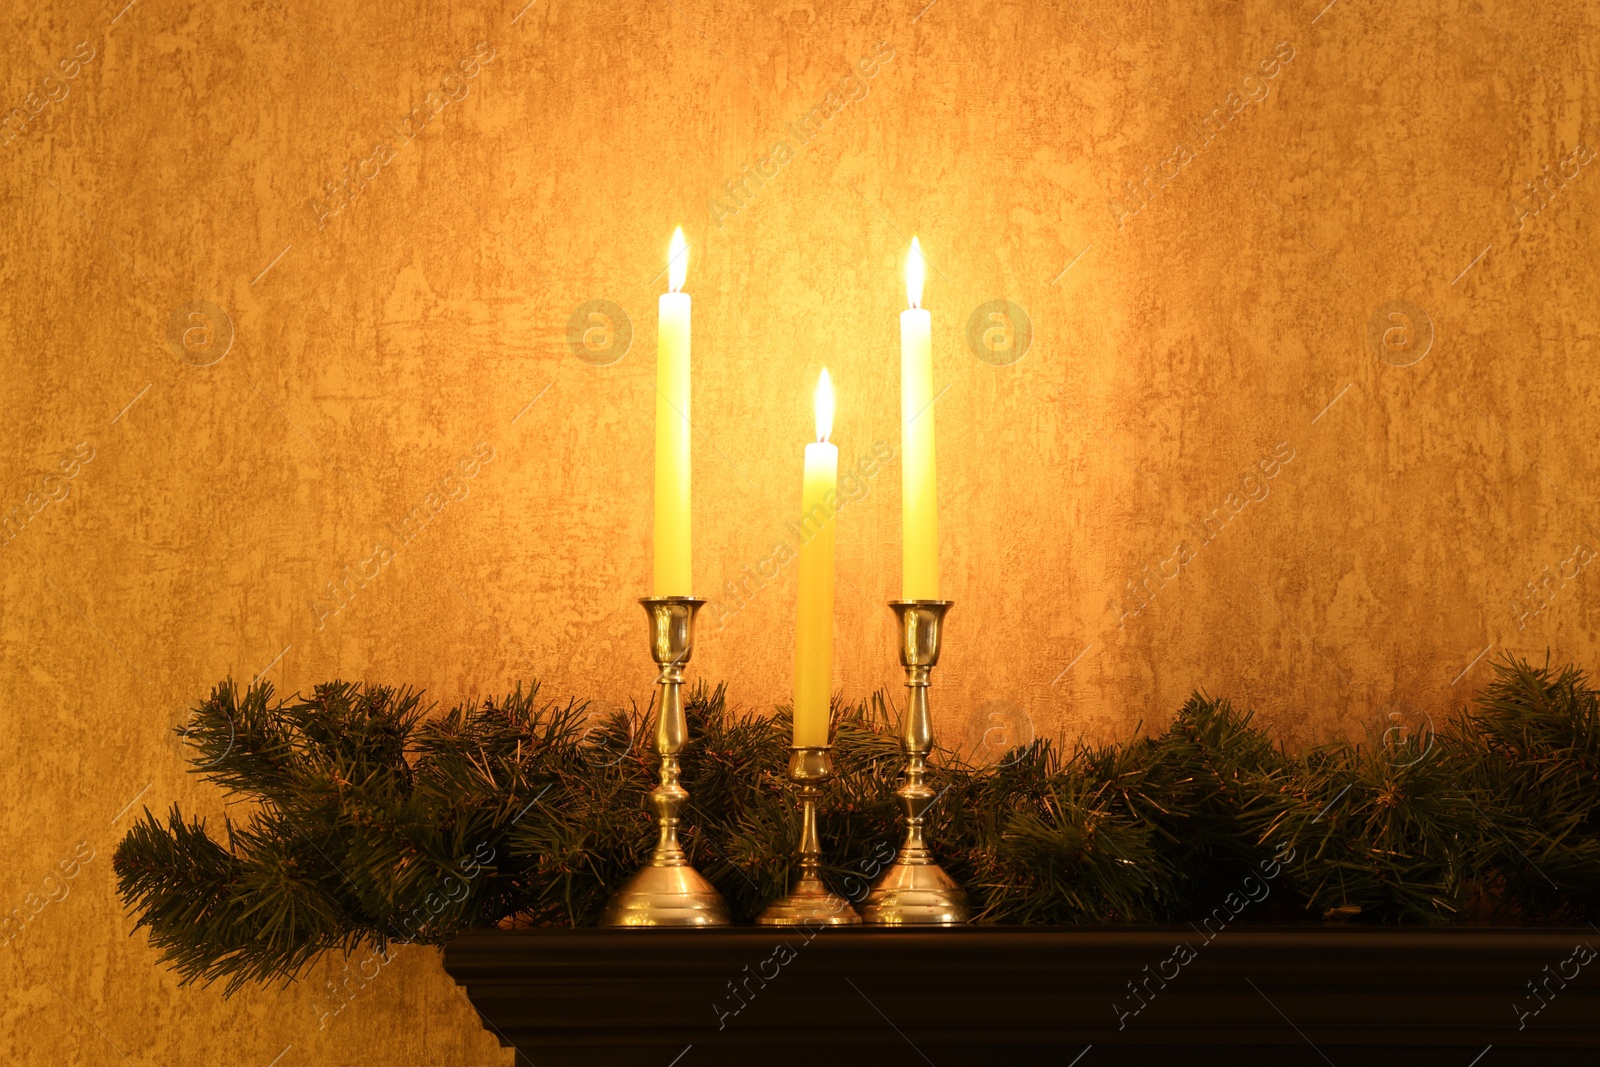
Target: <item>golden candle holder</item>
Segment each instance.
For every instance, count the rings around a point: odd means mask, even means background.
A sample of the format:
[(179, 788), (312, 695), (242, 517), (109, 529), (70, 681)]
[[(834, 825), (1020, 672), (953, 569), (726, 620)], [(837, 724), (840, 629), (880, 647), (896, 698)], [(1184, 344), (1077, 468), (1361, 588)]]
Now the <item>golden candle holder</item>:
[(680, 783), (679, 756), (686, 742), (687, 727), (682, 698), (683, 668), (692, 655), (694, 618), (705, 599), (692, 597), (652, 597), (640, 599), (650, 619), (652, 656), (659, 669), (658, 684), (660, 688), (656, 720), (656, 747), (660, 760), (660, 783), (649, 793), (648, 804), (658, 818), (659, 837), (648, 862), (613, 895), (601, 920), (603, 926), (651, 927), (716, 926), (728, 924), (727, 906), (716, 888), (689, 864), (678, 839), (679, 814), (689, 797)]
[(756, 919), (757, 924), (771, 926), (827, 925), (832, 926), (861, 924), (862, 920), (848, 900), (829, 891), (820, 877), (820, 841), (817, 829), (817, 807), (825, 783), (833, 777), (831, 749), (825, 746), (792, 748), (787, 776), (796, 785), (802, 811), (801, 837), (799, 842), (800, 880), (788, 894), (770, 904)]
[(925, 840), (925, 813), (937, 796), (925, 780), (928, 754), (932, 751), (932, 724), (928, 698), (931, 671), (939, 659), (944, 616), (954, 602), (938, 600), (891, 601), (900, 625), (901, 661), (906, 670), (908, 699), (902, 723), (901, 742), (906, 758), (905, 782), (897, 792), (905, 817), (905, 835), (897, 860), (884, 874), (865, 901), (863, 916), (865, 923), (883, 925), (959, 925), (970, 920), (964, 891), (934, 860)]

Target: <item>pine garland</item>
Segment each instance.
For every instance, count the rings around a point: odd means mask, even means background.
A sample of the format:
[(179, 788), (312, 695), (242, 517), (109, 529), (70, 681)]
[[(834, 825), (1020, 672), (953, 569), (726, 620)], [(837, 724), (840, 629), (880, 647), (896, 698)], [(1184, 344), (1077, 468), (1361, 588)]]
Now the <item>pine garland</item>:
[[(982, 923), (1173, 923), (1207, 915), (1270, 864), (1279, 888), (1244, 920), (1402, 922), (1575, 922), (1600, 917), (1600, 698), (1579, 669), (1532, 665), (1507, 656), (1475, 703), (1436, 733), (1392, 729), (1374, 744), (1337, 743), (1292, 757), (1226, 701), (1195, 694), (1164, 732), (1115, 746), (1062, 748), (1043, 740), (1014, 750), (994, 768), (971, 767), (947, 751), (935, 763), (932, 838), (947, 869), (970, 889)], [(591, 717), (584, 703), (540, 701), (537, 687), (431, 717), (413, 690), (335, 682), (285, 701), (264, 681), (242, 690), (230, 681), (216, 687), (184, 730), (195, 772), (248, 802), (245, 821), (226, 820), (221, 841), (174, 806), (164, 822), (147, 809), (115, 851), (122, 898), (184, 981), (225, 981), (229, 993), (245, 982), (294, 978), (321, 953), (402, 942), (440, 944), (467, 927), (508, 923), (589, 925), (648, 850), (655, 834), (642, 797), (656, 782), (644, 711)], [(748, 920), (787, 886), (798, 829), (785, 770), (791, 729), (786, 710), (768, 717), (728, 707), (725, 688), (699, 685), (687, 700), (691, 742), (683, 757), (688, 855), (725, 895), (736, 920)], [(901, 764), (892, 711), (881, 694), (857, 706), (836, 708), (835, 765), (819, 816), (831, 884), (858, 901), (898, 841), (894, 793)]]

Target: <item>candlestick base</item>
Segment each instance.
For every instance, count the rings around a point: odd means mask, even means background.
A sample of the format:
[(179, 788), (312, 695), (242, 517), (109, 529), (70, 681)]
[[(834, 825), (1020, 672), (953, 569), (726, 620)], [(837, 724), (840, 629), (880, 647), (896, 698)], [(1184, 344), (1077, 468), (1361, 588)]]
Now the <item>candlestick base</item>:
[(970, 915), (964, 890), (938, 865), (930, 861), (921, 864), (897, 863), (888, 869), (870, 894), (863, 908), (863, 920), (869, 924), (894, 926), (915, 925), (958, 925), (968, 923)]
[(819, 881), (809, 882), (803, 878), (791, 892), (771, 903), (755, 920), (758, 925), (771, 926), (836, 926), (859, 925), (864, 921), (847, 899), (831, 892)]
[(953, 602), (934, 600), (891, 601), (901, 626), (901, 661), (907, 674), (908, 699), (902, 723), (901, 746), (906, 758), (905, 782), (897, 792), (904, 813), (905, 835), (895, 863), (887, 870), (868, 897), (862, 910), (867, 924), (895, 926), (965, 924), (970, 918), (964, 891), (934, 860), (925, 840), (925, 813), (937, 796), (925, 782), (927, 758), (932, 749), (932, 723), (928, 699), (931, 671), (938, 661), (942, 642), (943, 619)]
[(727, 925), (729, 921), (726, 903), (714, 887), (694, 867), (686, 865), (680, 866), (645, 866), (630, 878), (611, 899), (601, 921), (602, 926), (653, 927), (715, 926)]
[(632, 876), (613, 896), (600, 922), (604, 926), (642, 927), (725, 926), (729, 920), (725, 902), (713, 886), (689, 864), (678, 839), (679, 813), (687, 803), (688, 793), (680, 784), (679, 756), (686, 742), (687, 727), (682, 700), (683, 667), (692, 655), (694, 617), (706, 600), (693, 597), (653, 597), (640, 599), (650, 619), (652, 656), (659, 668), (660, 695), (656, 715), (656, 746), (660, 761), (660, 784), (650, 792), (647, 802), (658, 818), (658, 841), (645, 867)]
[(787, 895), (771, 903), (756, 920), (758, 925), (775, 926), (839, 926), (860, 924), (862, 920), (849, 901), (827, 889), (820, 876), (820, 840), (817, 829), (816, 809), (822, 793), (822, 785), (833, 776), (831, 749), (823, 746), (798, 746), (792, 749), (788, 770), (789, 779), (795, 783), (802, 803), (802, 829), (799, 850), (801, 860), (799, 881)]

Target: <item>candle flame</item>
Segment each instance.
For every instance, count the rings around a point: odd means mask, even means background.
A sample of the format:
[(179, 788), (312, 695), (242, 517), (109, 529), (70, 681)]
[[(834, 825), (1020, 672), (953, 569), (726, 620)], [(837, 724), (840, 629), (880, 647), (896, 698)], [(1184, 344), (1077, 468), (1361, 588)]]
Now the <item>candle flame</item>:
[(917, 238), (913, 237), (905, 270), (906, 290), (909, 306), (914, 309), (920, 308), (926, 272), (926, 264)]
[(830, 436), (833, 425), (835, 410), (835, 395), (828, 371), (824, 368), (820, 375), (814, 398), (815, 422), (818, 442), (826, 442)]
[(669, 292), (680, 292), (686, 279), (688, 260), (688, 250), (681, 226), (676, 228), (669, 246), (669, 262), (668, 266), (669, 282)]

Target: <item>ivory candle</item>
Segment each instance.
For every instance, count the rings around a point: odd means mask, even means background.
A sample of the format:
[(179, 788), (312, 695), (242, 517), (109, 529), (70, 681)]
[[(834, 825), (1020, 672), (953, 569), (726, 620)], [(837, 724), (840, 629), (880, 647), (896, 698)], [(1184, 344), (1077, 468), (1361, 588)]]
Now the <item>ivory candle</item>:
[(691, 303), (689, 295), (680, 291), (686, 278), (688, 252), (681, 227), (676, 229), (669, 246), (669, 292), (659, 298), (658, 353), (655, 414), (655, 469), (653, 590), (655, 596), (692, 596), (691, 517), (690, 365)]
[(829, 441), (834, 413), (834, 396), (829, 374), (823, 369), (815, 392), (816, 443), (807, 444), (804, 453), (801, 530), (803, 536), (798, 565), (799, 590), (796, 636), (793, 744), (797, 747), (820, 747), (829, 744), (835, 563), (834, 513), (838, 507), (837, 482), (838, 449)]
[(906, 267), (906, 289), (909, 307), (901, 314), (902, 394), (903, 600), (938, 600), (938, 532), (931, 336), (931, 315), (921, 304), (926, 267), (918, 239), (913, 238)]

